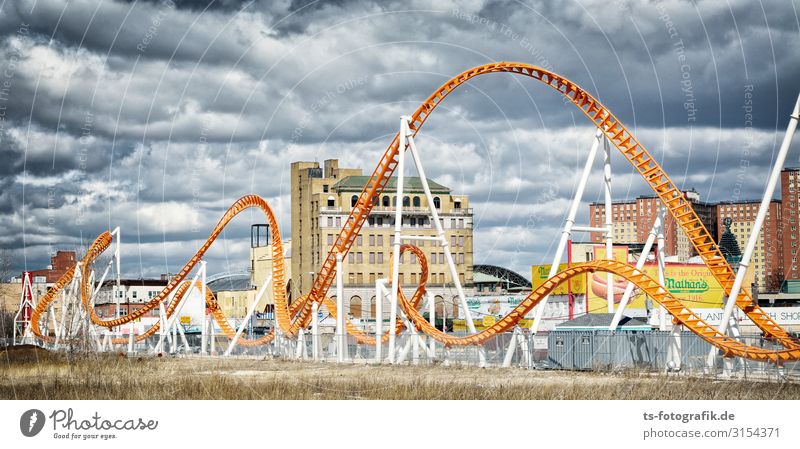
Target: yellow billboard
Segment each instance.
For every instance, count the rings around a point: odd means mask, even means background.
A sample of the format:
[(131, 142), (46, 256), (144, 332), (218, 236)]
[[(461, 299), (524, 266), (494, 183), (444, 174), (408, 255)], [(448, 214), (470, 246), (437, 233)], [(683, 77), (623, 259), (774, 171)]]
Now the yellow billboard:
[[(552, 294), (557, 295), (568, 295), (568, 287), (571, 287), (572, 294), (581, 295), (586, 294), (585, 280), (585, 276), (576, 276), (571, 279), (570, 284), (564, 283), (558, 286), (553, 290)], [(548, 278), (551, 267), (551, 265), (533, 265), (531, 278), (532, 282), (532, 288), (534, 290), (543, 284)], [(567, 268), (567, 264), (559, 264), (559, 272), (564, 270)]]
[[(561, 284), (554, 289), (552, 294), (557, 295), (567, 295), (571, 289), (572, 294), (579, 295), (586, 294), (586, 287), (585, 276), (576, 276), (571, 279), (569, 283), (565, 283)], [(549, 277), (551, 265), (533, 265), (531, 274), (532, 286), (534, 290), (543, 284)], [(612, 256), (614, 260), (626, 262), (628, 255), (628, 246), (622, 245), (617, 245), (613, 247)], [(605, 247), (598, 244), (593, 249), (595, 259), (605, 259)], [(568, 265), (564, 263), (559, 264), (559, 272), (565, 270)]]
[[(688, 308), (718, 308), (723, 306), (723, 289), (713, 276), (708, 267), (698, 264), (667, 264), (665, 268), (665, 287), (677, 298), (683, 301)], [(607, 313), (607, 291), (606, 273), (591, 273), (586, 275), (590, 286), (587, 298), (589, 311), (593, 313)], [(614, 301), (617, 305), (621, 300), (628, 282), (619, 277), (615, 277), (613, 284)], [(645, 308), (646, 296), (642, 292), (635, 288), (627, 306), (633, 308)], [(658, 279), (658, 269), (656, 264), (646, 264), (642, 270), (654, 279)], [(658, 307), (653, 302), (652, 307)]]

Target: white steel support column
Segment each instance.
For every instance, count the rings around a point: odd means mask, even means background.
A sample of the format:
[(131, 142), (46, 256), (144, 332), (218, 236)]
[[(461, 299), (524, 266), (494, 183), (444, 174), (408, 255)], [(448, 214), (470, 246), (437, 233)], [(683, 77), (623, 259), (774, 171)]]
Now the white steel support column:
[[(583, 195), (599, 146), (600, 141), (603, 135), (602, 131), (598, 129), (594, 136), (594, 140), (589, 153), (570, 208), (562, 232), (559, 243), (556, 250), (548, 277), (551, 278), (557, 274), (559, 265), (568, 241), (570, 238), (575, 221), (576, 214), (582, 200)], [(535, 313), (534, 321), (530, 332), (535, 335), (538, 331), (549, 296), (549, 295), (540, 301), (534, 309)]]
[(393, 364), (395, 359), (396, 322), (399, 284), (400, 256), (402, 225), (402, 203), (404, 188), (405, 158), (405, 151), (407, 144), (408, 124), (408, 120), (406, 116), (402, 116), (400, 127), (398, 149), (397, 181), (393, 248), (392, 259), (392, 266), (390, 299), (389, 348), (388, 361)]
[(375, 362), (380, 364), (382, 361), (382, 351), (383, 343), (382, 345), (383, 327), (383, 305), (384, 295), (382, 286), (385, 281), (384, 279), (377, 279), (375, 286), (375, 295), (376, 301), (375, 308), (376, 312), (375, 317)]
[[(435, 300), (433, 296), (427, 290), (425, 293), (428, 299), (428, 305), (429, 315), (430, 321), (434, 328), (436, 328), (435, 323), (436, 316), (435, 311)], [(432, 357), (435, 357), (436, 349), (436, 343), (434, 338), (429, 337), (429, 350)]]
[(339, 362), (344, 362), (347, 358), (345, 352), (347, 348), (346, 341), (346, 337), (344, 304), (342, 264), (342, 254), (337, 252), (336, 257), (336, 289), (337, 293), (336, 308), (337, 308), (336, 321), (337, 360)]
[(319, 351), (320, 347), (319, 334), (319, 318), (318, 313), (319, 303), (315, 301), (312, 304), (312, 326), (311, 330), (312, 334), (312, 356), (314, 361), (319, 361)]
[[(246, 315), (242, 322), (240, 324), (224, 355), (225, 356), (229, 356), (236, 345), (248, 322), (251, 318), (257, 305), (265, 294), (273, 276), (268, 275), (254, 299), (248, 307)], [(205, 283), (203, 283), (203, 287), (205, 287)]]
[(208, 347), (208, 325), (211, 320), (207, 311), (208, 310), (205, 303), (206, 299), (206, 262), (201, 260), (201, 284), (202, 282), (201, 291), (202, 299), (204, 306), (203, 311), (200, 352), (201, 355), (206, 355)]
[[(726, 334), (732, 316), (733, 310), (742, 287), (743, 282), (755, 248), (760, 237), (762, 228), (778, 181), (800, 116), (800, 96), (799, 94), (792, 113), (780, 148), (776, 157), (774, 165), (770, 174), (760, 206), (748, 240), (729, 296), (726, 303), (718, 329), (720, 333)], [(712, 350), (709, 355), (709, 365), (712, 361), (716, 351)]]
[[(665, 284), (665, 260), (666, 256), (665, 243), (665, 234), (667, 209), (664, 205), (660, 206), (658, 211), (661, 224), (657, 237), (657, 258), (658, 280), (659, 284), (666, 289)], [(659, 327), (661, 331), (666, 331), (666, 326), (667, 312), (665, 306), (659, 305)]]
[[(604, 199), (606, 235), (605, 237), (606, 259), (613, 260), (613, 230), (612, 211), (613, 205), (611, 193), (611, 153), (610, 144), (607, 138), (603, 136), (604, 160)], [(614, 313), (614, 301), (613, 274), (607, 273), (607, 297), (608, 313)]]
[[(658, 234), (661, 232), (662, 223), (661, 216), (657, 216), (635, 266), (636, 270), (642, 270)], [(632, 294), (635, 285), (631, 282), (628, 282), (622, 298), (609, 327), (609, 330), (615, 331), (621, 320), (625, 308)]]

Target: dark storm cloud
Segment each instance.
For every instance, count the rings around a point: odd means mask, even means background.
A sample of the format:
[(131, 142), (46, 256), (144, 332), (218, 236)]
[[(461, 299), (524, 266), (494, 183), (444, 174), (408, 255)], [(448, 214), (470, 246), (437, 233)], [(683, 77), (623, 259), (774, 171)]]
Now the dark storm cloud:
[[(342, 164), (371, 170), (397, 128), (397, 117), (413, 110), (432, 90), (463, 69), (493, 61), (515, 60), (550, 68), (590, 90), (625, 122), (683, 188), (696, 188), (705, 200), (728, 200), (735, 189), (744, 198), (758, 197), (800, 83), (800, 58), (792, 48), (800, 32), (795, 8), (789, 0), (761, 5), (746, 1), (534, 2), (176, 1), (25, 0), (5, 3), (0, 18), (0, 71), (2, 126), (0, 137), (0, 244), (29, 257), (29, 264), (45, 264), (47, 248), (80, 245), (106, 229), (121, 225), (133, 272), (154, 275), (178, 267), (192, 254), (227, 206), (243, 193), (259, 193), (275, 205), (286, 236), (290, 236), (287, 179), (290, 161), (341, 158)], [(471, 197), (476, 223), (476, 259), (525, 271), (529, 263), (546, 261), (593, 133), (584, 116), (550, 90), (515, 75), (476, 78), (453, 93), (429, 120), (418, 140), (430, 176)], [(247, 260), (247, 224), (264, 220), (256, 214), (244, 214), (208, 258), (218, 268)], [(648, 193), (646, 186), (616, 157), (614, 195), (621, 199)], [(591, 188), (584, 201), (595, 201), (599, 189)], [(549, 202), (541, 203), (542, 192), (554, 193)]]

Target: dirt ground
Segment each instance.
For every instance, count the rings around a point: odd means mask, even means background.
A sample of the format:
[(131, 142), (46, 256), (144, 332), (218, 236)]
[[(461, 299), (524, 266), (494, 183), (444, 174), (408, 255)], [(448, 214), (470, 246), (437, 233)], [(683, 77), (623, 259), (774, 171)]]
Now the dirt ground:
[(51, 353), (36, 347), (16, 347), (0, 350), (0, 399), (779, 399), (800, 399), (800, 383), (733, 380), (651, 374), (624, 374), (465, 367), (346, 365), (259, 359), (183, 358), (128, 357), (110, 354), (75, 356)]

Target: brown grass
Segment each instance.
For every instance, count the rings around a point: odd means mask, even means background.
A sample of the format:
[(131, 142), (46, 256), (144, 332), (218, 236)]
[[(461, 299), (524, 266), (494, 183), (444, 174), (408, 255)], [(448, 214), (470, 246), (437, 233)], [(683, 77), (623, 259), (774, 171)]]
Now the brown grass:
[(106, 354), (101, 355), (67, 356), (29, 347), (0, 351), (0, 399), (779, 399), (800, 399), (800, 384), (734, 380), (722, 381), (707, 378), (625, 374), (621, 375), (556, 371), (532, 371), (517, 369), (488, 369), (434, 366), (373, 366), (281, 361), (274, 360), (174, 358), (131, 358)]

